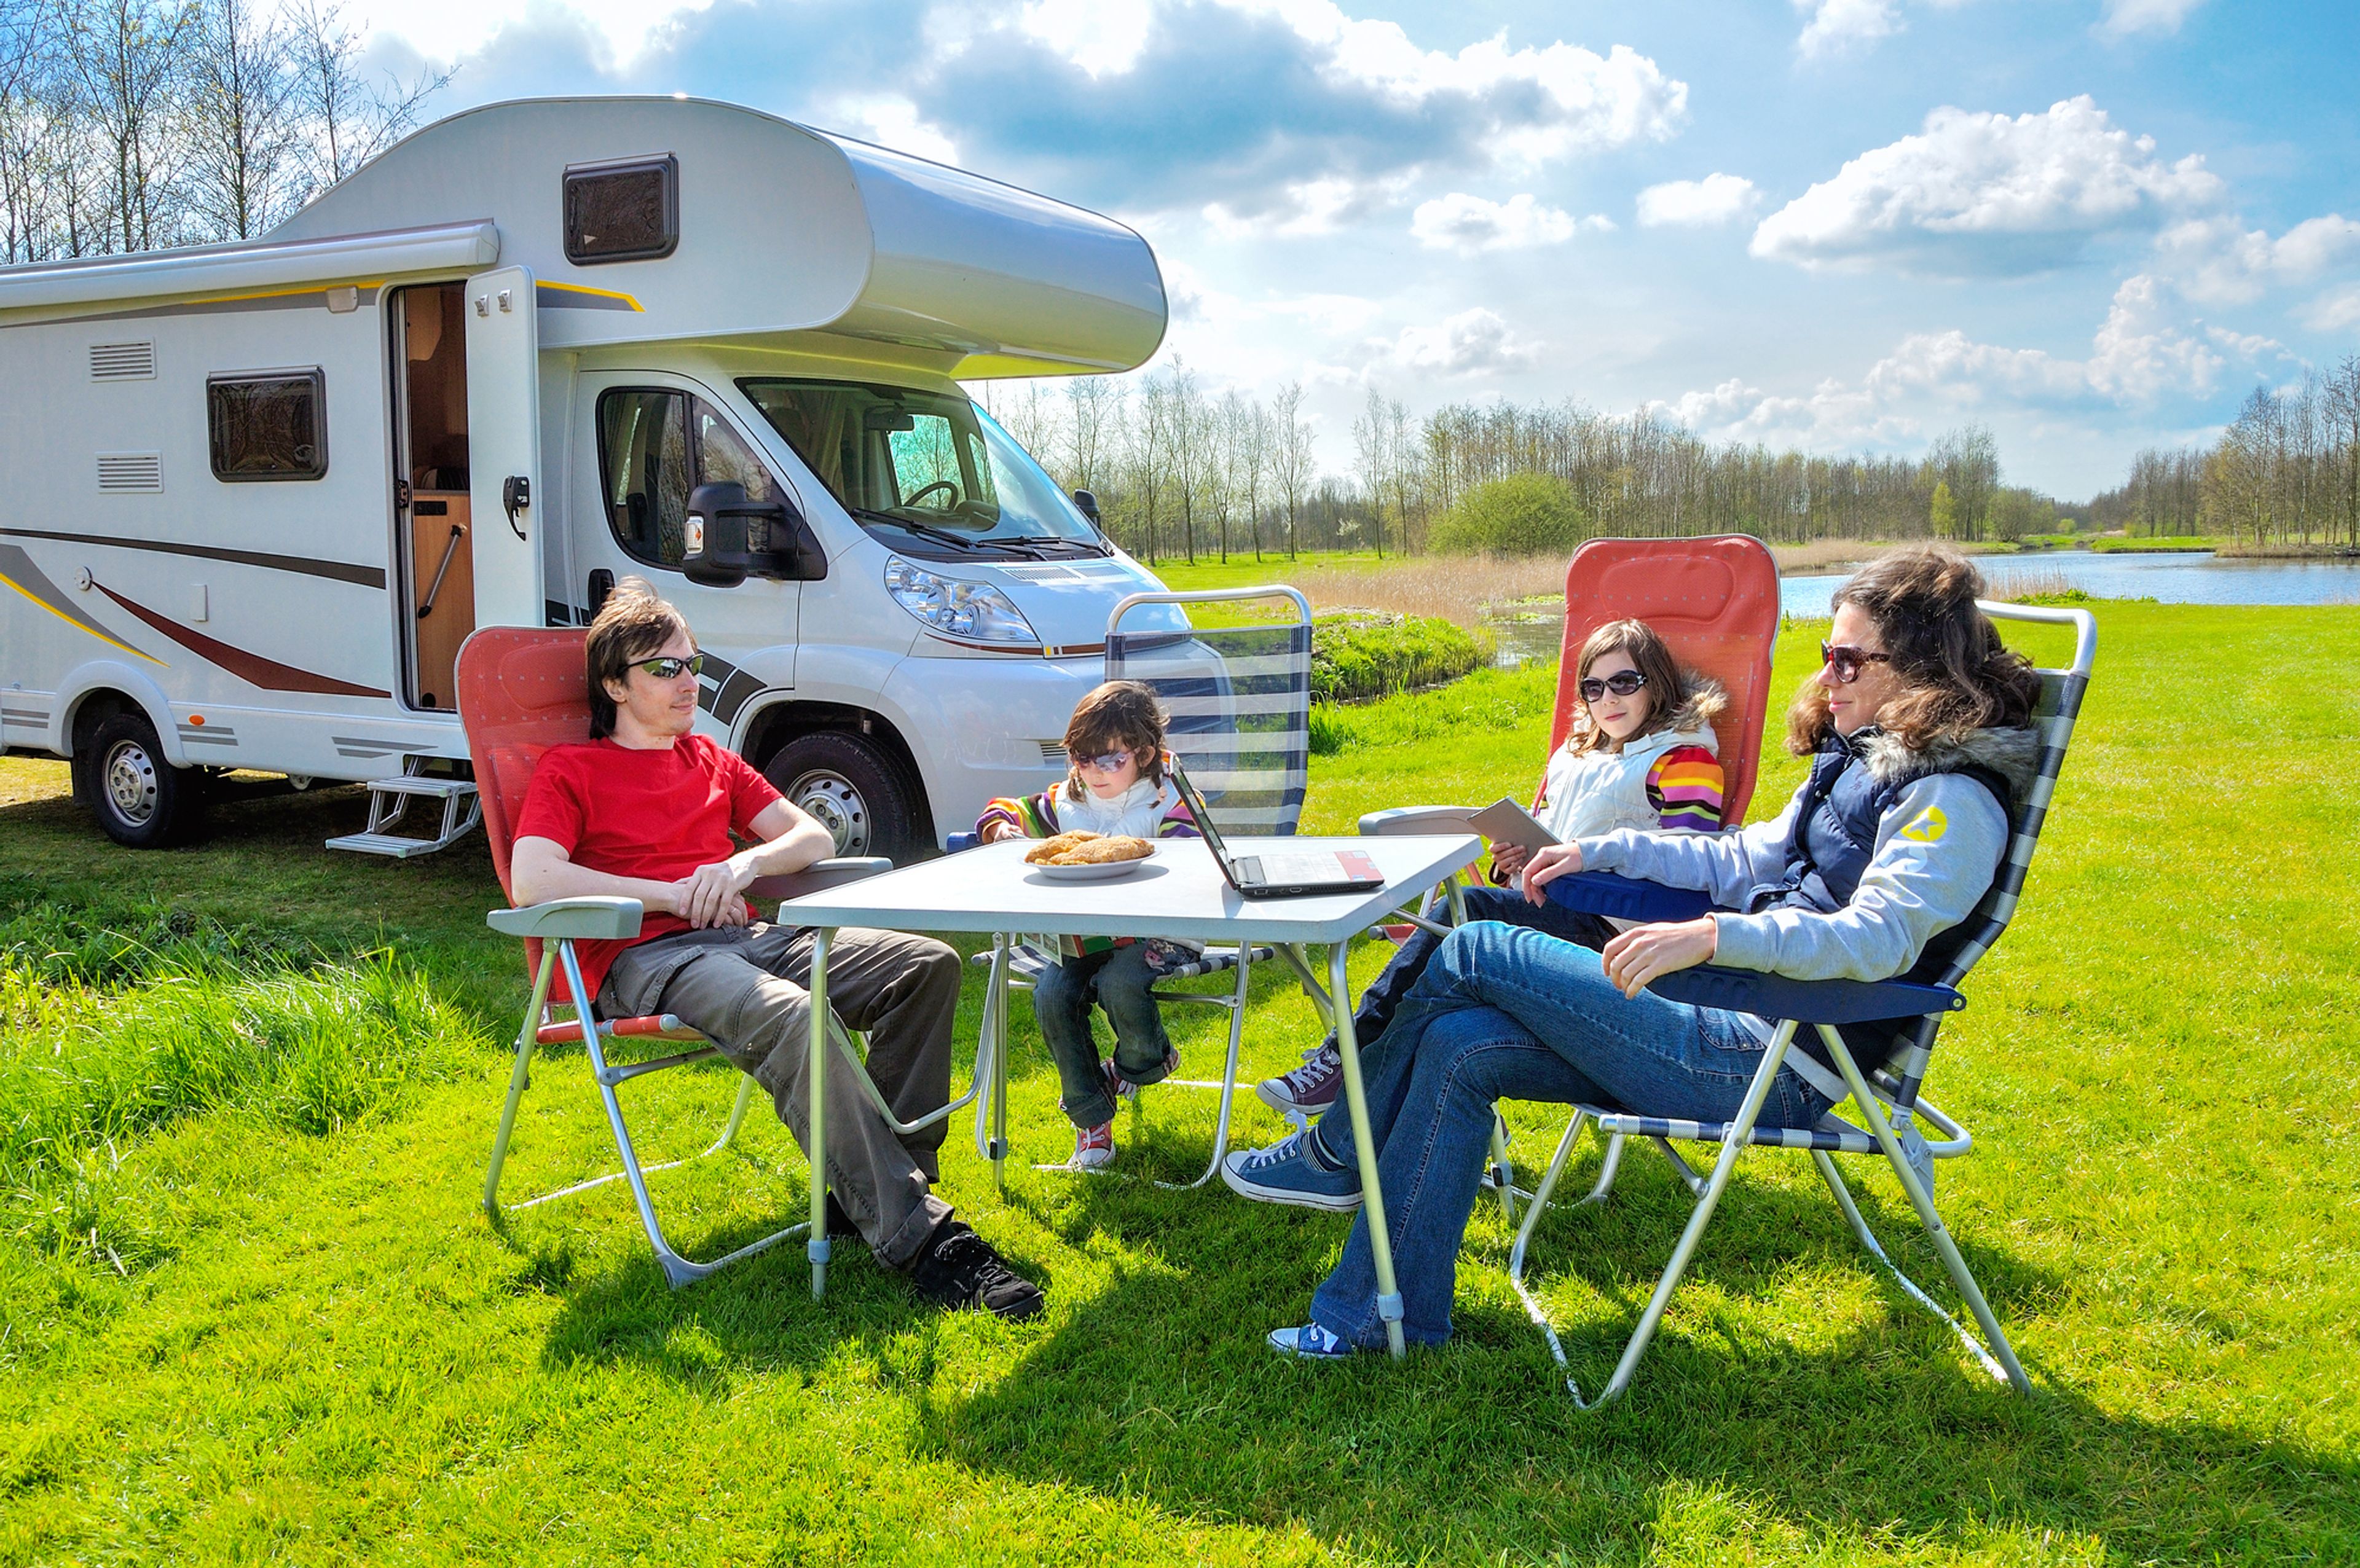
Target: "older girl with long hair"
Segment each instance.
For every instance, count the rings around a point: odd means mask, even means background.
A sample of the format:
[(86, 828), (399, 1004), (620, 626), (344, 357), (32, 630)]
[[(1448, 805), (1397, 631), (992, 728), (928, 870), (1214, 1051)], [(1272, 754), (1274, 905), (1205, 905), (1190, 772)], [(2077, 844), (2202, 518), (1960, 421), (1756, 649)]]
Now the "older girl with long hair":
[[(1524, 871), (1525, 896), (1538, 902), (1554, 878), (1587, 867), (1708, 892), (1717, 911), (1693, 920), (1641, 925), (1613, 937), (1601, 953), (1501, 922), (1465, 926), (1442, 943), (1362, 1066), (1408, 1339), (1435, 1344), (1448, 1338), (1456, 1255), (1476, 1193), (1496, 1098), (1614, 1105), (1676, 1118), (1721, 1122), (1736, 1114), (1775, 1029), (1761, 1017), (1666, 1001), (1645, 988), (1658, 975), (1707, 962), (1807, 980), (1922, 977), (1939, 972), (1994, 879), (2040, 748), (2030, 721), (2038, 678), (1974, 605), (1983, 583), (1962, 555), (1932, 545), (1891, 552), (1841, 587), (1821, 662), (1790, 712), (1788, 747), (1812, 759), (1808, 777), (1776, 819), (1728, 834), (1613, 832), (1543, 850)], [(1385, 1344), (1364, 1213), (1338, 1265), (1314, 1295), (1310, 1323), (1271, 1334), (1282, 1353), (1326, 1357)], [(1330, 1116), (1262, 1171), (1262, 1183), (1312, 1207), (1357, 1202), (1360, 1180), (1349, 1125)], [(1829, 1108), (1833, 1071), (1798, 1034), (1759, 1118), (1765, 1127), (1808, 1127)]]

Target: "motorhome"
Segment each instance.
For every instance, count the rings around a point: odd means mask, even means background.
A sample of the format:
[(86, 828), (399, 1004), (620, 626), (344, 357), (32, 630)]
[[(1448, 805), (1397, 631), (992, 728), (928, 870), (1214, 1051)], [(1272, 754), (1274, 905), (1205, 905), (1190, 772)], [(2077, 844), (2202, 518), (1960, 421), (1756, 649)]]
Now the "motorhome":
[[(453, 682), (456, 650), (480, 625), (584, 625), (621, 576), (643, 575), (684, 611), (705, 655), (698, 728), (737, 749), (832, 829), (842, 852), (906, 855), (967, 825), (991, 796), (1041, 789), (1064, 771), (1066, 717), (1098, 676), (1108, 613), (1123, 595), (1160, 585), (1102, 534), (1087, 493), (1070, 496), (961, 387), (975, 379), (1121, 372), (1155, 352), (1167, 315), (1156, 259), (1139, 234), (1103, 217), (976, 176), (724, 103), (669, 97), (508, 102), (456, 114), (411, 136), (255, 242), (0, 269), (0, 449), (12, 481), (0, 509), (0, 747), (71, 757), (76, 790), (109, 834), (132, 846), (169, 843), (190, 830), (212, 777), (235, 768), (373, 785), (379, 809), (345, 846), (400, 855), (455, 837), (470, 791)], [(421, 838), (388, 831), (395, 806), (441, 797), (442, 824)]]

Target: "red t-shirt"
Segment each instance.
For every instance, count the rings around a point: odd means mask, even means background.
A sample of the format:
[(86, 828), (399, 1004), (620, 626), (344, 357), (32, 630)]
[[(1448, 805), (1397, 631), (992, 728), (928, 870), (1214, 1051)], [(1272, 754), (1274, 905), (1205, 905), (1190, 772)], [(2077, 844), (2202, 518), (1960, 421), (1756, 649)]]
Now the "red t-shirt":
[[(781, 797), (764, 777), (742, 758), (704, 736), (688, 735), (665, 748), (636, 750), (606, 739), (552, 747), (540, 759), (517, 822), (514, 837), (541, 837), (560, 844), (574, 864), (609, 875), (671, 882), (735, 853), (732, 833), (750, 837), (753, 820)], [(575, 944), (585, 983), (595, 996), (616, 953), (634, 942), (601, 940)], [(692, 929), (679, 915), (649, 910), (637, 942)]]

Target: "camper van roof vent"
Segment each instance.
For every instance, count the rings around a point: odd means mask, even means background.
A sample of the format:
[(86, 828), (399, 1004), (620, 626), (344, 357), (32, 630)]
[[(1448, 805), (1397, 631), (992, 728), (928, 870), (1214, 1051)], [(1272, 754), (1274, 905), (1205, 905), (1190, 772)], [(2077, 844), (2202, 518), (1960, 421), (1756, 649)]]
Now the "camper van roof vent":
[(93, 382), (155, 378), (155, 343), (150, 341), (93, 343), (90, 348), (90, 376)]
[(163, 488), (160, 471), (160, 454), (156, 452), (104, 452), (97, 454), (98, 487), (102, 493), (159, 493)]

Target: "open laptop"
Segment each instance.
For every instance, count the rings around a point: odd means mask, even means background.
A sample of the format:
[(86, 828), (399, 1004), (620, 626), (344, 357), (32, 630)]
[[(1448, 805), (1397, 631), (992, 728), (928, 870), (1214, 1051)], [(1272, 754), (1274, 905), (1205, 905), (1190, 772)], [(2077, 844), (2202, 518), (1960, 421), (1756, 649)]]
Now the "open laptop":
[(1383, 878), (1371, 856), (1363, 851), (1292, 851), (1232, 857), (1200, 793), (1175, 757), (1173, 768), (1174, 780), (1226, 880), (1242, 898), (1267, 898), (1371, 891), (1383, 887)]

